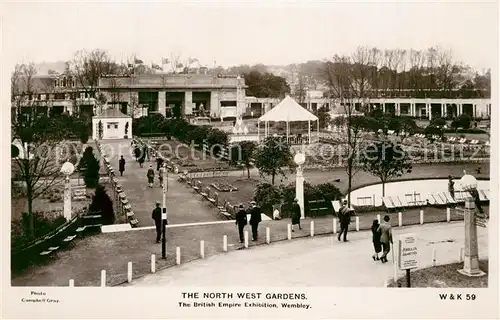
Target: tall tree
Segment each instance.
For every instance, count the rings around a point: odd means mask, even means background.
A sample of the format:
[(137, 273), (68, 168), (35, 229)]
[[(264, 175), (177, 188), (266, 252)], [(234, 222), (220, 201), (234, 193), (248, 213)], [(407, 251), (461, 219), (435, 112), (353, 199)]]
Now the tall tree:
[(350, 192), (352, 189), (352, 179), (358, 170), (355, 166), (356, 162), (356, 156), (363, 145), (368, 135), (365, 131), (367, 124), (367, 119), (356, 114), (355, 109), (357, 105), (361, 111), (366, 111), (371, 96), (370, 85), (370, 80), (373, 79), (373, 68), (378, 65), (377, 59), (380, 57), (373, 48), (359, 47), (351, 56), (334, 56), (332, 60), (325, 63), (324, 72), (325, 79), (329, 87), (329, 95), (342, 110), (343, 115), (336, 118), (334, 122), (343, 152), (346, 158), (346, 170), (348, 178), (348, 202), (350, 205)]
[(271, 177), (272, 186), (275, 182), (275, 177), (279, 174), (285, 177), (285, 171), (282, 169), (286, 167), (294, 168), (293, 158), (290, 149), (290, 147), (284, 139), (277, 137), (267, 137), (263, 145), (256, 151), (255, 158), (255, 165), (259, 170), (261, 176), (267, 175)]
[(244, 141), (232, 146), (230, 152), (230, 156), (231, 154), (230, 161), (232, 165), (242, 163), (246, 169), (247, 173), (247, 178), (250, 179), (250, 169), (252, 166), (254, 159), (253, 160), (257, 146), (256, 143), (252, 141)]
[(71, 72), (76, 78), (78, 85), (82, 87), (80, 89), (94, 97), (98, 88), (100, 76), (104, 74), (116, 74), (118, 71), (118, 65), (115, 63), (107, 52), (99, 49), (97, 49), (90, 51), (82, 50), (75, 52), (73, 59), (70, 63), (71, 68)]
[(46, 116), (36, 117), (29, 116), (27, 117), (22, 117), (12, 122), (12, 139), (21, 145), (21, 157), (14, 158), (16, 174), (14, 176), (21, 180), (24, 184), (28, 205), (28, 228), (27, 233), (29, 237), (34, 237), (33, 201), (42, 194), (54, 185), (60, 176), (60, 164), (56, 161), (58, 150), (55, 145), (63, 139), (69, 137), (68, 129), (56, 118), (47, 118)]
[(380, 179), (382, 184), (382, 196), (385, 197), (385, 184), (394, 178), (402, 176), (403, 174), (411, 172), (412, 167), (411, 164), (411, 160), (408, 154), (402, 149), (401, 145), (397, 145), (389, 141), (377, 141), (367, 146), (361, 154), (360, 158), (361, 168), (365, 171), (370, 173)]

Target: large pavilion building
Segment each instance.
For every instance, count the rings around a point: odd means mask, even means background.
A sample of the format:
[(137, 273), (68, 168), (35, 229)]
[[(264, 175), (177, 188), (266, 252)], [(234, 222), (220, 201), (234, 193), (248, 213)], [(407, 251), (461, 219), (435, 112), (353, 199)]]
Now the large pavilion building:
[[(12, 105), (12, 116), (19, 112), (32, 112), (43, 113), (50, 116), (64, 113), (94, 116), (98, 115), (107, 109), (115, 108), (126, 114), (136, 118), (154, 113), (160, 114), (166, 117), (179, 116), (186, 118), (199, 117), (207, 117), (221, 119), (243, 116), (258, 118), (280, 103), (281, 98), (259, 98), (246, 95), (247, 85), (244, 78), (237, 76), (217, 76), (205, 74), (164, 74), (158, 73), (145, 75), (104, 75), (100, 77), (98, 85), (93, 88), (87, 88), (78, 83), (75, 78), (67, 75), (55, 75), (35, 76), (27, 89), (25, 81), (20, 81)], [(452, 98), (443, 98), (436, 91), (431, 98), (422, 98), (410, 90), (400, 90), (388, 97), (377, 92), (372, 94), (373, 98), (354, 103), (350, 106), (360, 111), (362, 103), (370, 109), (379, 108), (389, 114), (429, 119), (440, 117), (452, 118), (462, 114), (467, 114), (476, 119), (489, 119), (491, 115), (491, 98), (461, 98), (459, 94)], [(334, 99), (325, 98), (318, 94), (307, 94), (304, 101), (298, 101), (300, 105), (312, 112), (322, 107), (332, 110), (342, 108), (344, 104)], [(22, 97), (22, 107), (20, 111), (15, 100)]]

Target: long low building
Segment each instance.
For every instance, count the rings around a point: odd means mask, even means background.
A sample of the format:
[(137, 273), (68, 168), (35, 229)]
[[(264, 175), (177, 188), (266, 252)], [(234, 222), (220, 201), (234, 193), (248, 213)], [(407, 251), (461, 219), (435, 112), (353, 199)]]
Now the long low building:
[[(237, 76), (217, 76), (202, 74), (158, 74), (145, 75), (104, 75), (100, 77), (97, 88), (84, 88), (72, 76), (58, 75), (36, 76), (30, 86), (32, 92), (27, 92), (21, 83), (18, 97), (24, 95), (22, 112), (30, 112), (32, 108), (38, 112), (56, 115), (61, 113), (97, 115), (107, 109), (114, 108), (135, 118), (155, 113), (166, 116), (226, 118), (230, 117), (245, 116), (259, 117), (277, 105), (282, 100), (278, 98), (259, 98), (246, 96), (247, 85), (244, 78)], [(431, 119), (437, 117), (455, 117), (461, 114), (467, 114), (474, 118), (487, 119), (491, 117), (491, 99), (387, 98), (372, 98), (353, 104), (355, 109), (360, 110), (362, 104), (370, 108), (379, 108), (391, 114)], [(322, 107), (326, 107), (330, 110), (342, 109), (343, 105), (340, 101), (309, 95), (299, 104), (313, 112)], [(14, 103), (12, 110), (14, 115), (18, 111)]]

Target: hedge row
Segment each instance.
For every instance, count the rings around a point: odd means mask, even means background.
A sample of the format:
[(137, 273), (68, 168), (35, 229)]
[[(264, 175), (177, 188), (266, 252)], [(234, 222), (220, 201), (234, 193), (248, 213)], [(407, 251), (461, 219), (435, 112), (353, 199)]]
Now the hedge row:
[(133, 130), (136, 135), (144, 137), (159, 137), (161, 136), (174, 137), (187, 144), (195, 143), (195, 147), (201, 147), (205, 142), (209, 148), (215, 147), (213, 149), (214, 153), (218, 153), (222, 147), (227, 146), (229, 142), (229, 138), (227, 133), (221, 130), (207, 126), (199, 126), (191, 124), (183, 119), (167, 119), (161, 115), (157, 114), (153, 114), (146, 117), (138, 118), (133, 124), (135, 128)]

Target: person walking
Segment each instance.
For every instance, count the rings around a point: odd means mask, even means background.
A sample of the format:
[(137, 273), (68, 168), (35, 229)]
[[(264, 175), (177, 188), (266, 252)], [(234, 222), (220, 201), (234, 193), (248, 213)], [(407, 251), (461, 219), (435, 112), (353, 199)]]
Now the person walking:
[(449, 175), (448, 178), (449, 179), (448, 184), (448, 191), (453, 199), (455, 199), (454, 190), (454, 184), (453, 179), (451, 175)]
[(164, 164), (160, 167), (158, 177), (160, 184), (160, 188), (163, 188), (164, 178), (165, 171), (166, 169)]
[(294, 225), (296, 225), (298, 224), (299, 230), (303, 229), (301, 227), (300, 221), (301, 217), (301, 209), (299, 203), (298, 205), (298, 200), (299, 199), (295, 198), (293, 203), (291, 206), (291, 216), (292, 232), (294, 232)]
[(159, 171), (162, 166), (164, 162), (163, 158), (158, 154), (156, 158), (157, 167), (157, 171)]
[(239, 206), (239, 210), (236, 215), (236, 224), (238, 227), (239, 236), (240, 242), (241, 244), (244, 240), (244, 232), (243, 234), (244, 228), (247, 224), (247, 213), (245, 209), (244, 211), (243, 204), (240, 204)]
[(339, 234), (338, 235), (338, 241), (341, 241), (341, 237), (343, 233), (343, 240), (344, 242), (348, 242), (347, 238), (348, 228), (351, 221), (351, 217), (352, 211), (347, 205), (347, 200), (343, 200), (343, 205), (339, 210), (338, 216), (341, 230)]
[(136, 161), (140, 161), (139, 160), (141, 156), (141, 149), (137, 146), (135, 146), (134, 149), (134, 154)]
[(121, 158), (119, 160), (119, 168), (120, 176), (123, 176), (123, 172), (125, 171), (125, 158), (124, 160), (123, 155), (121, 155)]
[(251, 208), (250, 212), (251, 216), (250, 219), (250, 223), (252, 230), (252, 241), (257, 241), (258, 237), (258, 226), (259, 224), (262, 220), (261, 215), (261, 211), (260, 207), (258, 207), (255, 201), (251, 201)]
[(139, 163), (141, 168), (143, 167), (143, 164), (145, 161), (146, 156), (144, 151), (140, 152), (142, 151), (139, 151), (140, 154), (138, 160)]
[(152, 213), (152, 219), (154, 220), (156, 229), (156, 243), (159, 243), (161, 239), (162, 229), (162, 210), (160, 207), (160, 201), (156, 201), (156, 206)]
[(151, 165), (150, 166), (147, 172), (148, 184), (150, 188), (152, 188), (154, 183), (154, 171)]
[(374, 261), (379, 260), (380, 260), (379, 256), (378, 256), (381, 251), (382, 251), (382, 247), (380, 239), (381, 235), (379, 228), (380, 225), (378, 220), (374, 219), (371, 227), (372, 235), (372, 240), (374, 248), (375, 253), (372, 257)]
[(393, 243), (392, 234), (392, 228), (390, 224), (389, 225), (390, 217), (386, 214), (383, 219), (384, 219), (384, 222), (379, 225), (378, 231), (381, 233), (380, 240), (382, 246), (383, 252), (382, 257), (381, 255), (380, 260), (383, 264), (387, 262), (387, 255), (390, 251), (391, 244)]

